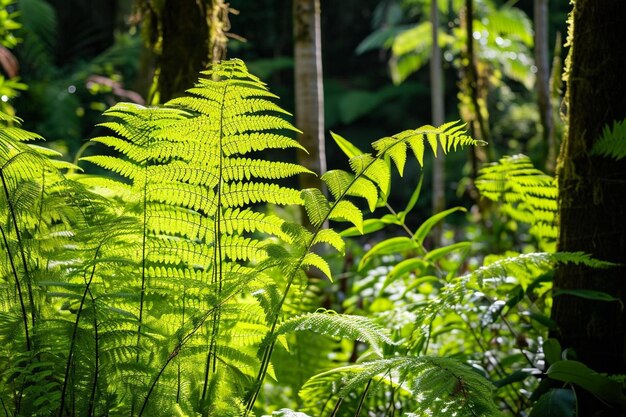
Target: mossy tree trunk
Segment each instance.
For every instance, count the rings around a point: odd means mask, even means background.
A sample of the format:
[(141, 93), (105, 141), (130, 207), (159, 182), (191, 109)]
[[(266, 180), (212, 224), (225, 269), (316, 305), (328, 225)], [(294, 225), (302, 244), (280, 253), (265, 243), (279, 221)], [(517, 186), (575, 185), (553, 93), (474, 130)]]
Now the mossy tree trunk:
[(143, 32), (156, 58), (156, 75), (150, 101), (164, 103), (170, 99), (181, 95), (197, 81), (199, 72), (206, 68), (208, 64), (217, 62), (225, 57), (227, 40), (225, 33), (229, 28), (228, 13), (228, 5), (222, 0), (165, 0), (161, 1), (141, 0), (141, 6), (148, 16)]
[[(626, 159), (619, 161), (608, 158), (589, 155), (592, 147), (606, 125), (626, 117), (626, 1), (575, 0), (570, 31), (571, 48), (567, 66), (567, 101), (569, 122), (567, 136), (562, 145), (558, 169), (560, 197), (560, 235), (558, 245), (559, 251), (584, 251), (599, 259), (626, 264)], [(596, 371), (611, 373), (626, 373), (626, 357), (625, 346), (626, 314), (620, 302), (602, 302), (569, 295), (559, 295), (554, 298), (553, 317), (559, 327), (555, 333), (563, 348), (574, 348), (578, 358)], [(626, 304), (626, 266), (605, 270), (592, 270), (573, 265), (557, 267), (554, 280), (554, 289), (579, 289), (601, 291), (620, 298)], [(592, 415), (590, 405), (584, 401), (579, 415)]]

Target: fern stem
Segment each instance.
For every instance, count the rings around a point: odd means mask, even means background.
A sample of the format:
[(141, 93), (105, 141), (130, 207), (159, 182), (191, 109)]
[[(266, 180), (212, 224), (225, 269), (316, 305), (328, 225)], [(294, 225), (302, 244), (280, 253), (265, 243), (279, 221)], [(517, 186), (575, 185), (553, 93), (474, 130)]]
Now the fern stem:
[[(281, 311), (295, 277), (303, 262), (306, 255), (311, 249), (316, 237), (322, 228), (328, 221), (332, 212), (339, 202), (343, 200), (359, 178), (366, 175), (366, 171), (378, 160), (382, 157), (382, 153), (373, 158), (359, 173), (355, 175), (351, 182), (341, 195), (337, 198), (321, 221), (316, 227), (300, 258), (289, 275), (289, 279), (283, 295), (280, 301), (276, 307), (276, 311), (272, 320), (271, 330), (267, 333), (266, 337), (269, 342), (264, 351), (261, 362), (261, 366), (251, 395), (246, 407), (244, 417), (248, 417), (258, 396), (269, 365), (275, 342), (273, 338)], [(396, 146), (397, 143), (390, 147)]]
[(204, 324), (209, 317), (212, 316), (215, 310), (220, 307), (227, 301), (238, 293), (237, 291), (233, 291), (233, 293), (219, 301), (216, 300), (214, 307), (204, 313), (198, 320), (190, 332), (182, 338), (172, 351), (163, 365), (155, 377), (147, 393), (140, 411), (137, 417), (141, 417), (142, 414), (147, 404), (149, 399), (161, 376), (169, 364), (180, 352), (184, 346)]
[(343, 397), (340, 397), (337, 401), (331, 415), (328, 417), (336, 417), (340, 407), (343, 401)]
[(370, 379), (367, 384), (360, 398), (358, 406), (356, 411), (355, 412), (355, 417), (359, 417), (360, 413), (371, 384), (372, 380), (373, 379)]
[(99, 342), (98, 323), (97, 318), (96, 303), (90, 288), (88, 291), (93, 307), (94, 311), (94, 345), (95, 343), (94, 350), (94, 376), (89, 401), (89, 405), (87, 415), (90, 417), (94, 415), (94, 407), (98, 381), (99, 375), (99, 359), (100, 361)]
[(15, 229), (16, 236), (21, 257), (24, 269), (24, 277), (25, 275), (30, 304), (31, 314), (31, 324), (34, 329), (35, 323), (35, 310), (34, 299), (29, 271), (24, 248), (16, 216), (16, 212), (11, 201), (4, 173), (4, 169), (0, 167), (0, 177), (3, 187), (5, 196), (9, 210)]
[[(244, 415), (244, 417), (247, 417), (252, 410), (257, 399), (272, 356), (274, 345), (275, 345), (274, 336), (278, 322), (279, 316), (292, 284), (298, 270), (304, 258), (304, 254), (296, 265), (294, 271), (291, 275), (281, 299), (275, 308), (276, 308), (270, 329), (266, 336), (268, 344), (264, 350), (259, 371), (253, 389), (253, 393), (248, 401)], [(305, 252), (305, 255), (308, 251), (308, 248)]]
[(15, 279), (16, 287), (21, 308), (22, 312), (22, 317), (24, 325), (25, 330), (26, 348), (28, 352), (32, 348), (29, 334), (28, 315), (26, 311), (26, 307), (23, 298), (21, 286), (14, 261), (10, 250), (8, 241), (3, 227), (0, 224), (0, 229), (7, 252), (7, 256), (11, 265), (11, 268)]
[[(180, 403), (181, 385), (181, 365), (179, 360), (177, 363), (177, 384), (176, 403)], [(186, 304), (186, 288), (184, 288), (182, 300), (183, 305), (182, 306), (181, 328), (183, 327), (185, 322)], [(179, 345), (182, 339), (179, 336)]]
[[(143, 217), (142, 228), (142, 245), (141, 268), (141, 280), (140, 301), (138, 318), (137, 337), (136, 343), (137, 351), (135, 362), (139, 364), (141, 356), (141, 350), (140, 346), (141, 338), (143, 314), (144, 302), (146, 287), (146, 257), (147, 235), (148, 234), (147, 227), (147, 197), (148, 173), (147, 171), (148, 165), (147, 160), (144, 166), (143, 202), (142, 213)], [(130, 417), (134, 414), (135, 401), (133, 400), (131, 403)]]
[(142, 248), (141, 281), (140, 301), (139, 310), (137, 334), (137, 343), (136, 341), (137, 349), (136, 362), (138, 363), (140, 359), (140, 345), (142, 325), (144, 301), (146, 286), (146, 257), (147, 233), (147, 170), (146, 168), (143, 190), (143, 214), (142, 237)]
[[(224, 105), (225, 99), (220, 101), (219, 131), (218, 164), (218, 178), (216, 192), (217, 198), (216, 211), (214, 223), (214, 230), (215, 236), (213, 260), (213, 283), (217, 285), (217, 300), (221, 298), (223, 269), (222, 260), (223, 262), (221, 239), (222, 201), (223, 169), (223, 141), (224, 131), (223, 127), (224, 119)], [(208, 385), (209, 370), (211, 366), (214, 374), (217, 372), (217, 341), (219, 334), (219, 329), (221, 314), (221, 308), (216, 308), (213, 315), (211, 337), (206, 360), (204, 382), (201, 400), (205, 401)], [(222, 96), (225, 97), (232, 78), (228, 76), (228, 80), (224, 86)], [(231, 68), (231, 75), (233, 70)]]
[(9, 413), (3, 400), (2, 399), (1, 397), (0, 399), (0, 404), (2, 404), (3, 409), (5, 413), (5, 415), (6, 417), (10, 417)]
[[(94, 277), (96, 268), (96, 264), (94, 262), (89, 279), (86, 283), (85, 289), (83, 293), (79, 307), (77, 311), (72, 333), (66, 366), (63, 385), (61, 393), (61, 404), (59, 410), (59, 417), (62, 417), (65, 403), (65, 396), (68, 384), (70, 368), (73, 361), (75, 347), (78, 329), (81, 315), (87, 295)], [(95, 250), (94, 261), (97, 258), (101, 247), (100, 246)]]

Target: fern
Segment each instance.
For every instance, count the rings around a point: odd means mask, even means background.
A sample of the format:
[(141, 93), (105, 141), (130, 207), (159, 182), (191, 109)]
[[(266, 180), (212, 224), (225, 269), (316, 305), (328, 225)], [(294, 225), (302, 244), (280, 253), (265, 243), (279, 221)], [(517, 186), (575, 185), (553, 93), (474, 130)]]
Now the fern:
[[(400, 357), (385, 359), (337, 368), (311, 378), (301, 390), (300, 395), (305, 403), (304, 410), (315, 415), (325, 415), (329, 401), (328, 394), (332, 395), (332, 401), (338, 401), (365, 387), (371, 391), (385, 387), (387, 383), (391, 384), (395, 391), (412, 399), (410, 408), (402, 410), (412, 415), (471, 416), (494, 415), (497, 411), (491, 399), (492, 386), (470, 368), (452, 359), (426, 356), (419, 357)], [(396, 401), (392, 397), (389, 402)]]
[(374, 323), (366, 317), (343, 315), (331, 311), (321, 312), (322, 311), (294, 317), (281, 324), (275, 334), (277, 337), (282, 334), (305, 330), (336, 337), (346, 338), (350, 340), (358, 340), (369, 344), (372, 350), (381, 357), (384, 345), (390, 345), (394, 344), (382, 327)]
[(594, 143), (591, 154), (594, 155), (609, 157), (615, 160), (619, 160), (626, 157), (626, 119), (621, 121), (615, 121), (612, 127), (606, 126), (604, 128), (601, 137)]
[(497, 286), (505, 282), (511, 277), (521, 286), (522, 290), (526, 290), (533, 280), (550, 271), (558, 264), (570, 263), (595, 268), (610, 268), (613, 264), (591, 258), (590, 256), (581, 252), (560, 252), (554, 253), (538, 252), (506, 257), (484, 265), (476, 270), (453, 280), (439, 290), (439, 295), (420, 308), (418, 315), (418, 322), (429, 324), (440, 314), (447, 310), (462, 311), (466, 298), (475, 292), (480, 291), (487, 285)]
[[(0, 203), (5, 261), (1, 265), (0, 329), (2, 364), (0, 368), (0, 397), (4, 404), (17, 404), (14, 415), (194, 414), (228, 416), (250, 415), (266, 376), (276, 377), (271, 357), (276, 343), (287, 346), (292, 334), (304, 329), (364, 341), (380, 357), (392, 343), (384, 329), (365, 318), (322, 312), (309, 313), (296, 304), (307, 290), (306, 271), (313, 266), (332, 278), (328, 261), (313, 251), (317, 245), (328, 244), (342, 254), (345, 244), (337, 231), (322, 228), (327, 221), (346, 222), (363, 231), (364, 214), (353, 199), (363, 199), (372, 211), (389, 196), (392, 165), (403, 174), (409, 148), (422, 166), (426, 147), (436, 154), (438, 143), (447, 152), (459, 146), (480, 144), (466, 135), (458, 122), (406, 131), (374, 142), (372, 155), (355, 151), (350, 157), (351, 172), (335, 170), (322, 176), (332, 195), (328, 199), (318, 190), (299, 190), (287, 187), (288, 179), (310, 172), (296, 164), (262, 158), (263, 150), (302, 148), (287, 134), (298, 131), (284, 118), (286, 112), (271, 101), (276, 97), (237, 59), (212, 66), (186, 96), (171, 101), (164, 107), (150, 108), (132, 104), (118, 104), (104, 113), (109, 119), (100, 126), (110, 133), (92, 140), (108, 148), (108, 154), (82, 158), (110, 173), (105, 177), (81, 174), (78, 167), (58, 160), (55, 152), (25, 142), (42, 138), (17, 128), (18, 120), (0, 113), (0, 157), (3, 193)], [(315, 229), (311, 232), (299, 225), (261, 210), (267, 204), (304, 206)]]
[(530, 225), (530, 233), (538, 240), (540, 248), (545, 250), (554, 251), (558, 232), (556, 223), (557, 203), (558, 190), (556, 180), (535, 168), (529, 158), (523, 155), (505, 156), (498, 161), (482, 168), (476, 181), (476, 185), (483, 197), (501, 203), (500, 210), (514, 220)]

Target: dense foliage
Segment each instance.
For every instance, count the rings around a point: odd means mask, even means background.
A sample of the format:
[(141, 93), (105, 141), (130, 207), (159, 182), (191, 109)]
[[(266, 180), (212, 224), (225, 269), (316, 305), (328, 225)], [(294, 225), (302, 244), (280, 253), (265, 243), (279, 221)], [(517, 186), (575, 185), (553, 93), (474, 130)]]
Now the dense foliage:
[[(306, 151), (296, 139), (299, 132), (275, 95), (254, 73), (258, 71), (282, 92), (294, 61), (281, 56), (283, 26), (248, 42), (230, 42), (235, 54), (251, 56), (250, 69), (239, 58), (210, 65), (186, 94), (161, 105), (145, 106), (142, 96), (127, 88), (142, 69), (135, 63), (141, 42), (133, 27), (115, 37), (99, 26), (93, 37), (68, 49), (60, 44), (70, 32), (80, 38), (82, 28), (63, 28), (67, 18), (53, 0), (0, 0), (0, 63), (7, 77), (0, 76), (0, 155), (0, 404), (6, 416), (60, 415), (347, 416), (576, 416), (581, 396), (591, 396), (616, 413), (626, 410), (622, 375), (598, 374), (558, 341), (559, 329), (550, 312), (559, 296), (624, 307), (618, 295), (582, 288), (551, 288), (555, 267), (613, 270), (616, 266), (581, 252), (557, 252), (559, 187), (555, 178), (536, 168), (547, 152), (539, 137), (533, 100), (532, 23), (523, 10), (497, 1), (479, 1), (472, 20), (477, 51), (468, 56), (465, 32), (467, 1), (438, 2), (439, 12), (450, 20), (439, 32), (448, 78), (448, 99), (459, 94), (458, 108), (447, 112), (466, 121), (414, 128), (408, 103), (425, 95), (420, 72), (432, 43), (430, 22), (425, 21), (431, 2), (420, 0), (369, 1), (373, 13), (351, 18), (357, 34), (328, 48), (347, 42), (356, 54), (328, 66), (326, 124), (357, 136), (353, 142), (334, 132), (328, 172), (316, 173), (293, 161), (295, 151)], [(459, 184), (450, 209), (427, 215), (431, 153), (435, 158), (450, 158), (449, 170)], [(624, 155), (624, 120), (607, 125), (590, 154), (619, 161)], [(371, 87), (385, 82), (386, 73), (355, 71), (365, 62), (386, 64), (396, 86)], [(290, 16), (257, 3), (259, 14), (243, 18), (279, 22)], [(319, 175), (323, 188), (298, 189), (296, 177)], [(559, 56), (555, 56), (552, 99), (559, 96)], [(115, 7), (94, 1), (94, 8), (111, 19)], [(262, 59), (262, 50), (275, 46), (276, 59)], [(474, 82), (465, 63), (477, 62)], [(15, 71), (18, 58), (24, 70), (21, 80)], [(386, 128), (395, 124), (401, 132), (390, 136)], [(383, 136), (369, 144), (367, 138), (376, 132)], [(436, 227), (443, 237), (431, 238)]]

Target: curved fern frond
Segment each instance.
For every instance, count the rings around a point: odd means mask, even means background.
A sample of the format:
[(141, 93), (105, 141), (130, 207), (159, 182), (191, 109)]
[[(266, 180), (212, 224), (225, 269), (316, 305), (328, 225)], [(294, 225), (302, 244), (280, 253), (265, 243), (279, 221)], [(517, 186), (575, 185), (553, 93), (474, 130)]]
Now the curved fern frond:
[[(374, 209), (379, 201), (386, 201), (390, 188), (391, 173), (389, 159), (396, 167), (401, 176), (405, 168), (407, 152), (410, 148), (420, 166), (423, 166), (426, 146), (431, 148), (436, 157), (439, 144), (443, 150), (444, 154), (463, 146), (471, 146), (484, 145), (483, 141), (473, 139), (467, 135), (463, 129), (465, 125), (458, 122), (450, 122), (438, 127), (424, 126), (414, 130), (407, 130), (392, 136), (383, 138), (374, 142), (372, 146), (376, 152), (375, 155), (362, 153), (339, 135), (332, 135), (338, 144), (350, 158), (350, 165), (352, 173), (340, 170), (329, 171), (321, 178), (328, 187), (336, 201), (343, 200), (345, 196), (353, 196), (365, 199), (370, 210)], [(361, 222), (355, 210), (350, 208), (351, 214), (343, 218), (358, 226)], [(324, 212), (317, 209), (316, 216)], [(324, 205), (319, 200), (315, 206)]]
[(346, 338), (350, 340), (357, 340), (366, 343), (378, 356), (382, 356), (383, 347), (386, 345), (393, 345), (394, 343), (390, 338), (386, 329), (372, 321), (367, 317), (339, 314), (333, 311), (318, 311), (316, 312), (298, 316), (288, 319), (279, 326), (275, 334), (277, 336), (293, 332), (302, 331), (309, 331), (333, 337)]

